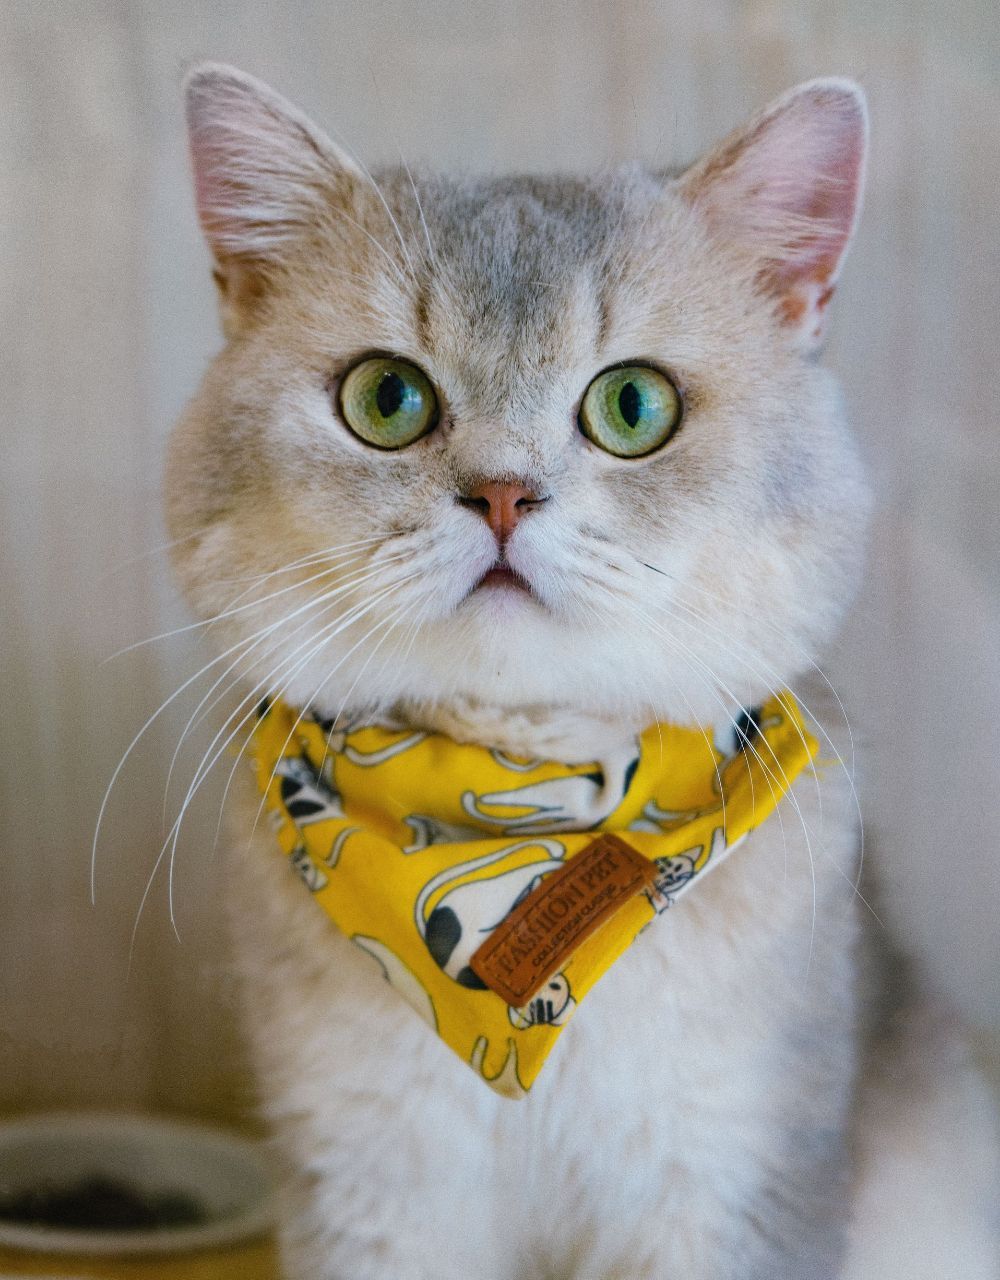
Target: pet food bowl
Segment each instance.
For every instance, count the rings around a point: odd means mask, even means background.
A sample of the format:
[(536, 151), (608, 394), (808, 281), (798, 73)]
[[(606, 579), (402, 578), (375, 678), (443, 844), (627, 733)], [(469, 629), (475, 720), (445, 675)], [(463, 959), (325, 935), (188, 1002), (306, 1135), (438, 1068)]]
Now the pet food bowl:
[(0, 1245), (43, 1253), (126, 1256), (136, 1254), (184, 1252), (243, 1243), (265, 1232), (273, 1221), (268, 1181), (262, 1157), (253, 1142), (207, 1125), (135, 1114), (64, 1112), (21, 1117), (0, 1123)]

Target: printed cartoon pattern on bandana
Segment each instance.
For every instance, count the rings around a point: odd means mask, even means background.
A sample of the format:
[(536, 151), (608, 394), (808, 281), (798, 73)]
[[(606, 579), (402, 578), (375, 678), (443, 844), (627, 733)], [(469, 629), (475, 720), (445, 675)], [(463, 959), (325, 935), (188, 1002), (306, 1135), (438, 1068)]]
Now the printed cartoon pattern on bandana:
[[(263, 708), (253, 741), (258, 781), (282, 848), (314, 898), (340, 930), (373, 958), (395, 989), (488, 1084), (509, 1097), (523, 1096), (586, 993), (644, 929), (767, 817), (818, 750), (793, 699), (785, 693), (737, 719), (722, 743), (701, 729), (659, 724), (645, 731), (631, 752), (597, 766), (519, 759), (437, 734), (325, 724), (277, 702)], [(657, 867), (652, 885), (631, 897), (575, 951), (526, 1006), (511, 1008), (469, 966), (474, 953), (510, 912), (601, 832), (613, 832)]]

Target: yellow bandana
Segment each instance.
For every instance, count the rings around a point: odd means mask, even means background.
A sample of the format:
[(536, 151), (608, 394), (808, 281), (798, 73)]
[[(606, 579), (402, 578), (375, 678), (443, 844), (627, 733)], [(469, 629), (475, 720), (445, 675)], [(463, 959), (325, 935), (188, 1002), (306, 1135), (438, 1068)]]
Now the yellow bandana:
[[(333, 726), (276, 702), (264, 708), (253, 736), (259, 784), (282, 848), (312, 894), (338, 928), (379, 963), (390, 983), (488, 1084), (507, 1096), (523, 1096), (580, 1001), (643, 929), (768, 816), (818, 750), (793, 700), (785, 693), (728, 725), (728, 741), (713, 741), (711, 731), (657, 724), (619, 758), (578, 766), (516, 758), (439, 735), (378, 726)], [(545, 984), (516, 1008), (492, 988), (526, 956)], [(604, 921), (566, 954), (567, 940), (588, 910)], [(569, 863), (582, 852), (593, 868), (559, 894), (550, 891), (574, 873)], [(619, 853), (641, 868), (630, 886)], [(504, 924), (526, 914), (515, 937), (504, 939)], [(630, 847), (597, 838), (607, 831)], [(484, 967), (484, 953), (493, 947), (492, 968)], [(542, 971), (555, 956), (559, 972)]]

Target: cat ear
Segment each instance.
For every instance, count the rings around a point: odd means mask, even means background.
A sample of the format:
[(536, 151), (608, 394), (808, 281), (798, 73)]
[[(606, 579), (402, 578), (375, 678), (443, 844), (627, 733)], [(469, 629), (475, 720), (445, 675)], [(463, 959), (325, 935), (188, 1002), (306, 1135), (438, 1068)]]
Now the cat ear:
[(238, 302), (233, 293), (251, 294), (255, 280), (329, 201), (331, 189), (343, 175), (358, 176), (355, 163), (293, 106), (261, 81), (223, 64), (205, 63), (195, 66), (186, 80), (186, 112), (199, 220), (218, 267), (217, 280), (230, 305)]
[(776, 101), (746, 127), (734, 133), (680, 178), (680, 190), (717, 232), (756, 261), (760, 284), (776, 300), (779, 316), (798, 347), (813, 352), (822, 342), (826, 310), (857, 222), (863, 189), (869, 122), (864, 94), (859, 86), (848, 80), (830, 78), (808, 81)]

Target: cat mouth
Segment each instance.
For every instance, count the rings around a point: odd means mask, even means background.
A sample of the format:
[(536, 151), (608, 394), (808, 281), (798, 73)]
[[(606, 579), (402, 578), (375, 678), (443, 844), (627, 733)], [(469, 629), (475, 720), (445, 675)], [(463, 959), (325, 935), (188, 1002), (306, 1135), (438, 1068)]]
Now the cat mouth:
[(530, 583), (513, 569), (504, 559), (500, 557), (475, 585), (473, 592), (485, 588), (491, 588), (522, 592), (528, 595), (533, 595)]

